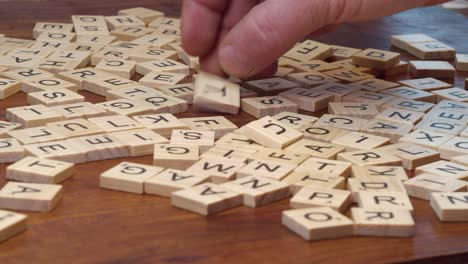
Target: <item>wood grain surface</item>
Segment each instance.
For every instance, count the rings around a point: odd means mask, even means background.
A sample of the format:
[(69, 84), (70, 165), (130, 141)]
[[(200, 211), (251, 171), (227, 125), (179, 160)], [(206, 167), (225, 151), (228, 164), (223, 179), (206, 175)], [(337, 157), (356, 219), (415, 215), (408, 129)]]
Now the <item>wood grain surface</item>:
[[(0, 245), (0, 263), (211, 263), (381, 263), (398, 262), (437, 263), (441, 262), (466, 263), (468, 256), (468, 223), (439, 223), (427, 201), (413, 199), (417, 224), (415, 237), (407, 239), (358, 237), (316, 242), (306, 242), (281, 225), (281, 212), (289, 207), (288, 199), (257, 209), (241, 207), (217, 215), (206, 217), (183, 211), (172, 207), (169, 199), (146, 195), (137, 195), (99, 189), (98, 175), (124, 159), (117, 159), (78, 165), (75, 176), (64, 183), (64, 197), (57, 209), (50, 213), (29, 213), (29, 227), (27, 231)], [(375, 21), (342, 25), (333, 32), (314, 37), (317, 41), (360, 48), (368, 47), (390, 49), (390, 38), (391, 34), (426, 33), (457, 48), (460, 53), (468, 53), (468, 18), (437, 7), (414, 10)], [(120, 9), (137, 6), (143, 6), (160, 10), (171, 16), (180, 16), (180, 1), (168, 0), (135, 0), (131, 1), (99, 0), (0, 0), (0, 32), (12, 37), (30, 38), (36, 21), (57, 22), (69, 22), (71, 14), (114, 14)], [(5, 108), (26, 105), (25, 94), (18, 94), (0, 102), (0, 119), (4, 119)], [(254, 119), (246, 114), (227, 117), (239, 126)], [(136, 158), (125, 158), (130, 161), (151, 164), (151, 156)], [(83, 91), (90, 102), (101, 102), (103, 98)], [(467, 74), (458, 74), (455, 85), (462, 87)], [(4, 185), (5, 165), (0, 165), (0, 186)], [(179, 117), (200, 116), (194, 113), (184, 113)], [(407, 76), (396, 76), (390, 80), (407, 78)], [(403, 59), (411, 58), (404, 54)]]

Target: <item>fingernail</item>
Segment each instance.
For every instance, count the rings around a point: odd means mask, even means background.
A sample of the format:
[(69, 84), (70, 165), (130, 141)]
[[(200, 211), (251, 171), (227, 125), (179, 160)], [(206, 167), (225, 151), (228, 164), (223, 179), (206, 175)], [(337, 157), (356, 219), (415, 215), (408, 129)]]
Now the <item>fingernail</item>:
[(237, 50), (231, 45), (225, 45), (220, 48), (219, 53), (219, 58), (220, 64), (224, 71), (230, 75), (241, 78), (247, 78), (255, 73), (253, 65), (247, 65), (245, 61), (241, 60)]

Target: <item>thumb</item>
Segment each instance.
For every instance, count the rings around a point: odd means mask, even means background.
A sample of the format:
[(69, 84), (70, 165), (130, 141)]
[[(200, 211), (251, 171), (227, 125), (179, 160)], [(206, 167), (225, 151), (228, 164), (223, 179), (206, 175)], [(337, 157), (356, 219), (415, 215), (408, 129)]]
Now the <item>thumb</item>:
[[(325, 26), (348, 21), (366, 19), (373, 17), (387, 15), (417, 6), (425, 5), (438, 0), (317, 0), (292, 0), (288, 1), (276, 0), (266, 0), (257, 5), (237, 23), (221, 42), (218, 53), (219, 62), (223, 70), (229, 74), (241, 78), (247, 78), (255, 75), (272, 64), (299, 41), (309, 34)], [(387, 10), (382, 12), (382, 6), (387, 6)]]

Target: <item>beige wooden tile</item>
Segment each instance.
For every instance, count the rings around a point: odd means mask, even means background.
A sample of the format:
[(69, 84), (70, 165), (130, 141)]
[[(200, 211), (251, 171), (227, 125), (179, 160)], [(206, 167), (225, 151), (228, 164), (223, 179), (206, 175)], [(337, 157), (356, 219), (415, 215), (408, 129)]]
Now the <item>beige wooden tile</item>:
[(164, 26), (160, 26), (154, 29), (154, 34), (157, 34), (165, 36), (172, 36), (180, 38), (181, 34), (181, 28), (169, 27)]
[(98, 126), (91, 122), (85, 119), (81, 118), (82, 119), (75, 119), (63, 121), (48, 123), (47, 126), (60, 133), (64, 135), (68, 138), (73, 137), (92, 135), (97, 134), (104, 133), (104, 130), (99, 128)]
[(200, 185), (177, 191), (172, 193), (171, 198), (172, 205), (176, 207), (204, 215), (211, 215), (242, 205), (242, 194), (234, 192), (216, 184), (209, 183), (205, 183)]
[(366, 91), (373, 92), (377, 92), (388, 89), (397, 87), (399, 84), (392, 82), (380, 79), (374, 78), (370, 79), (367, 79), (355, 82), (350, 84), (352, 86)]
[(304, 133), (304, 139), (308, 139), (322, 142), (331, 143), (331, 141), (335, 138), (339, 136), (344, 135), (350, 132), (350, 130), (324, 126), (318, 126), (314, 124), (314, 125), (304, 127), (299, 130)]
[(331, 176), (324, 174), (319, 174), (317, 175), (313, 173), (295, 171), (286, 176), (282, 181), (290, 185), (290, 190), (291, 194), (295, 194), (303, 188), (308, 186), (313, 187), (329, 189), (344, 189), (345, 185), (346, 178), (337, 176)]
[(409, 45), (416, 43), (434, 42), (437, 41), (437, 40), (427, 35), (423, 34), (407, 34), (403, 35), (392, 35), (391, 40), (392, 46), (394, 46), (406, 51), (408, 51)]
[(328, 103), (334, 100), (334, 94), (330, 92), (319, 90), (312, 90), (305, 88), (296, 88), (282, 93), (279, 95), (297, 104), (299, 109), (307, 111), (313, 112), (327, 108)]
[(131, 157), (137, 156), (152, 155), (154, 150), (154, 144), (164, 144), (169, 143), (169, 140), (156, 133), (151, 130), (147, 129), (141, 129), (137, 130), (132, 130), (126, 131), (116, 132), (108, 134), (113, 138), (122, 143), (129, 146), (130, 154)]
[(27, 215), (17, 213), (9, 211), (4, 210), (0, 210), (0, 243), (5, 241), (13, 237), (26, 230), (27, 226)]
[(329, 114), (325, 114), (314, 124), (317, 126), (325, 126), (337, 128), (350, 130), (353, 131), (358, 131), (362, 129), (368, 121), (368, 120), (360, 118), (351, 117), (336, 115)]
[(303, 154), (309, 156), (318, 158), (331, 159), (336, 159), (338, 153), (344, 152), (345, 148), (335, 144), (328, 143), (307, 139), (302, 139), (286, 148), (285, 151), (295, 153)]
[(46, 30), (48, 31), (43, 31), (42, 33), (38, 35), (36, 40), (39, 41), (55, 41), (72, 42), (75, 40), (76, 36), (76, 34), (71, 32), (54, 32), (50, 31)]
[(468, 102), (468, 93), (465, 89), (454, 87), (456, 88), (450, 88), (433, 91), (433, 92), (437, 97), (437, 101), (439, 102), (443, 100), (450, 100), (460, 102)]
[(224, 183), (233, 180), (236, 176), (237, 171), (244, 166), (244, 163), (232, 160), (223, 159), (218, 157), (219, 158), (203, 158), (189, 167), (186, 171), (202, 175), (206, 175), (210, 177), (211, 182), (218, 184)]
[(359, 207), (369, 210), (399, 210), (397, 209), (407, 210), (413, 213), (413, 207), (411, 201), (406, 193), (396, 192), (389, 192), (384, 194), (374, 192), (362, 191), (357, 193), (357, 198)]
[(414, 127), (414, 125), (410, 123), (406, 123), (394, 121), (379, 119), (375, 119), (369, 121), (366, 126), (361, 129), (362, 132), (369, 134), (385, 137), (390, 139), (392, 143), (397, 143), (401, 137), (408, 135)]
[(440, 159), (440, 153), (432, 149), (418, 145), (405, 143), (403, 142), (396, 144), (390, 145), (379, 148), (379, 150), (383, 150), (388, 152), (396, 156), (402, 160), (402, 165), (405, 169), (409, 170), (413, 170), (417, 167), (436, 161)]
[(391, 52), (382, 50), (372, 49), (366, 49), (352, 56), (353, 64), (360, 66), (372, 68), (379, 69), (383, 70), (391, 68), (398, 64), (400, 60), (400, 54), (395, 52)]
[(33, 157), (26, 157), (7, 167), (5, 176), (7, 180), (11, 180), (16, 181), (32, 183), (60, 183), (66, 180), (72, 176), (74, 172), (74, 165), (71, 163), (58, 161), (49, 159), (45, 159)]
[(21, 86), (21, 91), (25, 93), (53, 90), (60, 89), (66, 89), (77, 93), (78, 87), (76, 84), (63, 80), (59, 78), (51, 77), (45, 77), (43, 78), (39, 78), (32, 80), (28, 81), (24, 81)]
[(454, 192), (464, 190), (468, 184), (466, 181), (459, 180), (452, 178), (431, 174), (427, 173), (423, 173), (416, 176), (404, 182), (404, 185), (409, 195), (413, 197), (426, 200), (430, 200), (432, 192)]
[(137, 63), (136, 70), (136, 72), (140, 74), (145, 75), (151, 72), (151, 71), (168, 72), (179, 73), (188, 75), (190, 72), (190, 68), (186, 65), (170, 59), (159, 59), (161, 60), (156, 60), (144, 62)]
[[(193, 102), (194, 92), (194, 87), (192, 83), (182, 83), (184, 84), (179, 84), (161, 87), (156, 88), (169, 96), (171, 96), (187, 101), (189, 104)], [(241, 93), (241, 98), (243, 98), (242, 95), (242, 87), (240, 91)]]
[(75, 92), (65, 89), (50, 89), (50, 90), (34, 92), (28, 93), (27, 100), (30, 105), (36, 105), (41, 104), (47, 106), (54, 106), (66, 104), (71, 104), (83, 102), (85, 101), (85, 97)]
[(160, 195), (158, 196), (170, 197), (172, 193), (176, 191), (185, 189), (204, 183), (209, 182), (209, 176), (204, 175), (199, 173), (188, 172), (180, 170), (168, 169), (144, 181), (144, 192), (147, 194)]
[(185, 81), (187, 77), (187, 74), (168, 72), (152, 71), (139, 80), (139, 83), (147, 87), (155, 88), (159, 90), (159, 89), (173, 86)]
[(141, 20), (148, 24), (158, 18), (164, 17), (164, 13), (159, 11), (147, 8), (141, 7), (134, 7), (136, 8), (131, 8), (120, 10), (119, 10), (118, 14), (121, 15), (132, 15), (137, 17)]
[(438, 147), (438, 150), (442, 159), (449, 159), (456, 156), (459, 156), (468, 154), (468, 139), (465, 137), (455, 137), (450, 140), (442, 144)]
[(49, 159), (76, 164), (85, 163), (86, 161), (86, 152), (78, 148), (71, 143), (65, 140), (60, 140), (58, 141), (54, 141), (39, 143), (25, 145), (24, 147), (28, 155), (44, 159)]
[(264, 147), (248, 137), (241, 134), (235, 133), (228, 133), (216, 141), (216, 145), (221, 146), (232, 147), (236, 147), (248, 149), (252, 149), (256, 151), (257, 151), (264, 148)]
[(257, 149), (251, 148), (246, 148), (239, 146), (234, 146), (224, 145), (216, 145), (204, 153), (203, 153), (202, 157), (210, 160), (217, 159), (226, 159), (232, 161), (241, 163), (245, 162), (257, 152)]
[[(72, 19), (74, 26), (75, 31), (78, 36), (83, 35), (92, 35), (93, 37), (97, 35), (99, 36), (104, 35), (110, 35), (106, 23), (104, 16), (81, 16), (73, 15)], [(111, 42), (103, 44), (106, 45)]]
[(136, 26), (140, 26), (145, 27), (145, 23), (135, 16), (133, 15), (120, 15), (118, 16), (109, 16), (105, 17), (106, 22), (109, 29), (113, 30), (120, 27)]
[(104, 134), (105, 135), (97, 135), (81, 137), (74, 138), (66, 140), (74, 147), (79, 150), (83, 153), (86, 153), (86, 162), (90, 162), (94, 161), (103, 160), (126, 157), (130, 156), (128, 145), (119, 142), (108, 135)]
[(400, 84), (417, 89), (426, 91), (430, 91), (448, 88), (452, 87), (454, 86), (450, 84), (430, 77), (428, 78), (424, 78), (407, 80), (399, 81)]
[(195, 145), (186, 145), (164, 144), (155, 144), (153, 160), (153, 165), (168, 168), (181, 170), (185, 170), (194, 164), (199, 160), (199, 146)]
[(365, 179), (359, 178), (350, 178), (347, 182), (347, 188), (352, 194), (352, 200), (357, 203), (358, 199), (357, 198), (358, 192), (370, 192), (382, 194), (384, 195), (388, 193), (393, 193), (397, 192), (406, 194), (406, 190), (404, 185), (399, 179), (389, 178), (375, 178), (371, 179), (369, 178)]
[(402, 164), (401, 159), (393, 155), (386, 151), (378, 150), (374, 149), (372, 150), (361, 150), (349, 152), (342, 153), (338, 154), (338, 160), (350, 162), (354, 165), (363, 166), (379, 165), (383, 166), (385, 165), (394, 166), (398, 166)]
[(25, 150), (17, 140), (13, 138), (0, 138), (0, 163), (8, 163), (15, 162), (21, 159), (25, 156)]
[(354, 234), (360, 236), (392, 237), (411, 237), (415, 235), (415, 227), (416, 225), (411, 214), (408, 210), (390, 209), (369, 210), (365, 208), (351, 208), (351, 216), (354, 222)]
[(156, 133), (166, 138), (170, 138), (173, 129), (189, 129), (189, 126), (175, 117), (175, 116), (169, 113), (164, 114), (142, 115), (135, 116), (133, 117), (136, 121), (140, 123), (146, 128), (150, 129)]
[(268, 178), (256, 176), (248, 176), (244, 178), (222, 184), (221, 186), (225, 188), (242, 194), (243, 198), (243, 202), (245, 206), (248, 206), (253, 208), (272, 203), (289, 197), (289, 185), (283, 182), (279, 182)]
[(104, 45), (91, 43), (82, 43), (74, 42), (76, 43), (72, 43), (65, 48), (64, 51), (80, 51), (89, 52), (93, 53), (98, 52), (104, 48)]
[(292, 60), (286, 59), (285, 65), (283, 66), (292, 67), (295, 71), (304, 72), (322, 72), (330, 70), (332, 70), (340, 68), (340, 66), (334, 65), (331, 64), (321, 60), (312, 60), (304, 62), (297, 62)]
[(75, 84), (79, 85), (79, 86), (81, 90), (82, 82), (85, 80), (93, 79), (94, 80), (108, 78), (109, 74), (94, 68), (82, 68), (84, 69), (79, 69), (75, 70), (62, 72), (58, 74), (58, 77)]
[(287, 176), (291, 172), (296, 168), (296, 165), (280, 162), (269, 160), (252, 160), (246, 165), (237, 171), (236, 175), (237, 179), (245, 177), (252, 175), (266, 177), (275, 180), (280, 180)]
[[(353, 62), (352, 58), (348, 58), (350, 59), (346, 59), (333, 62), (330, 64), (341, 67), (339, 69), (356, 71), (359, 73), (359, 72), (371, 74), (375, 72), (372, 68), (360, 66), (353, 64)], [(367, 78), (362, 78), (362, 80), (363, 80)], [(353, 75), (355, 74), (350, 74)]]
[[(160, 39), (153, 35), (148, 35), (145, 37), (140, 38), (134, 42), (145, 45), (152, 45), (149, 47), (142, 47), (130, 52), (130, 60), (138, 62), (142, 62), (158, 60), (165, 59), (173, 59), (173, 60), (177, 59), (177, 52), (173, 50), (164, 49), (153, 47), (152, 41), (157, 41)], [(144, 39), (145, 40), (152, 36), (153, 38), (149, 43), (145, 43)]]
[(436, 41), (438, 42), (431, 42), (411, 43), (408, 47), (408, 53), (415, 56), (420, 59), (425, 60), (447, 60), (455, 58), (456, 50), (452, 47), (446, 44)]
[[(146, 35), (136, 39), (131, 42), (143, 45), (150, 45), (150, 48), (160, 49), (175, 41), (176, 41), (177, 38), (175, 36), (171, 36), (152, 33), (153, 34)], [(157, 59), (167, 59), (172, 57), (174, 55), (172, 55), (165, 58), (154, 58)], [(142, 60), (145, 61), (147, 60)]]
[(379, 114), (379, 110), (375, 105), (371, 104), (362, 103), (346, 102), (330, 102), (328, 105), (328, 114), (347, 116), (366, 119), (372, 119)]
[(21, 124), (17, 123), (0, 120), (0, 138), (8, 137), (7, 136), (7, 132), (12, 130), (17, 129), (21, 127)]
[(116, 39), (122, 41), (131, 41), (143, 36), (153, 33), (154, 31), (155, 30), (139, 26), (129, 26), (127, 27), (120, 27), (115, 29), (110, 32), (111, 35), (116, 36)]
[(48, 212), (53, 210), (59, 203), (62, 197), (62, 185), (48, 184), (27, 183), (13, 182), (8, 182), (0, 191), (0, 207), (6, 209), (28, 211)]
[(298, 62), (306, 62), (312, 60), (323, 60), (333, 55), (333, 48), (329, 45), (314, 41), (310, 40), (307, 40), (295, 46), (282, 56)]
[(381, 74), (386, 77), (389, 77), (398, 75), (403, 74), (407, 74), (408, 72), (409, 67), (409, 63), (405, 61), (401, 61), (400, 59), (400, 62), (392, 68), (382, 71), (382, 73)]
[(20, 69), (19, 69), (7, 71), (0, 73), (0, 74), (3, 78), (16, 80), (21, 81), (29, 81), (43, 78), (52, 77), (55, 75), (51, 73), (37, 68), (22, 68)]
[(305, 186), (295, 194), (292, 198), (290, 202), (291, 207), (297, 209), (313, 207), (319, 207), (326, 206), (338, 211), (342, 213), (346, 211), (351, 204), (351, 192), (346, 190), (333, 189), (329, 189), (309, 186)]
[(441, 193), (437, 192), (431, 194), (431, 206), (437, 215), (440, 221), (445, 222), (464, 222), (468, 221), (468, 208), (467, 204), (468, 198), (468, 192), (446, 193)]
[(155, 28), (163, 26), (165, 27), (169, 27), (180, 28), (181, 24), (181, 20), (177, 18), (167, 17), (159, 17), (151, 22), (148, 26), (150, 28)]
[(415, 126), (415, 129), (426, 131), (441, 133), (448, 135), (456, 136), (462, 133), (465, 128), (465, 124), (461, 123), (460, 120), (443, 118), (438, 118), (431, 116), (426, 116), (422, 121)]
[(405, 167), (393, 166), (352, 166), (351, 177), (364, 180), (381, 179), (392, 179), (402, 181), (408, 180), (408, 176), (404, 168)]
[[(112, 89), (106, 88), (105, 95), (107, 101), (125, 98), (126, 99), (141, 99), (161, 96), (162, 103), (168, 100), (163, 93), (155, 89), (144, 86), (139, 84), (134, 84), (136, 85), (131, 85), (124, 87), (116, 89)], [(96, 80), (89, 83), (97, 84)]]
[(95, 124), (99, 127), (104, 130), (108, 133), (128, 130), (139, 129), (144, 128), (144, 126), (131, 118), (127, 116), (121, 115), (114, 115), (110, 116), (106, 116), (90, 118), (87, 120)]
[(453, 138), (453, 136), (447, 134), (436, 132), (424, 130), (416, 130), (411, 133), (399, 139), (400, 142), (411, 143), (417, 144), (431, 149), (436, 150), (439, 146)]
[(0, 79), (0, 100), (11, 96), (21, 91), (21, 84), (19, 81), (4, 79)]
[(237, 114), (240, 107), (240, 85), (233, 83), (213, 75), (205, 73), (199, 73), (194, 84), (194, 90), (195, 90), (193, 102), (193, 111), (204, 112), (226, 113), (229, 114)]
[(416, 175), (423, 174), (432, 174), (440, 176), (447, 178), (455, 179), (459, 179), (463, 180), (468, 178), (468, 167), (466, 166), (457, 164), (452, 162), (441, 160), (439, 161), (435, 161), (431, 163), (420, 166), (416, 168), (415, 173)]
[(405, 122), (409, 123), (414, 124), (418, 122), (423, 118), (424, 114), (424, 113), (416, 111), (409, 110), (396, 108), (387, 108), (375, 117), (378, 119), (400, 122)]
[(27, 128), (39, 126), (44, 125), (50, 122), (59, 121), (63, 119), (62, 115), (43, 105), (33, 105), (31, 106), (23, 106), (11, 108), (7, 108), (5, 113), (6, 119), (11, 122), (20, 123), (23, 127)]
[(46, 31), (50, 32), (54, 32), (71, 33), (73, 30), (73, 24), (68, 23), (64, 23), (44, 22), (36, 22), (36, 23), (33, 29), (33, 38), (36, 39), (42, 32)]
[(171, 144), (188, 145), (194, 145), (199, 146), (201, 154), (205, 152), (214, 145), (215, 139), (215, 135), (214, 131), (188, 130), (173, 130), (171, 136)]
[(281, 96), (269, 96), (267, 97), (245, 98), (241, 99), (241, 107), (242, 111), (247, 113), (257, 118), (261, 118), (268, 115), (272, 116), (286, 111), (291, 112), (297, 112), (298, 108), (297, 104), (294, 102)]
[(124, 78), (131, 79), (135, 73), (136, 63), (137, 62), (127, 60), (117, 59), (103, 59), (97, 64), (95, 68), (111, 74), (113, 74)]
[(289, 151), (288, 149), (283, 150), (268, 148), (264, 148), (259, 150), (249, 158), (249, 162), (254, 160), (261, 161), (271, 161), (277, 163), (282, 163), (292, 165), (298, 165), (308, 158), (310, 158), (308, 154), (301, 153)]
[(295, 88), (300, 87), (300, 85), (294, 82), (278, 77), (274, 77), (272, 78), (249, 81), (245, 83), (246, 87), (253, 90), (263, 94), (276, 93), (277, 93), (289, 90)]
[(454, 67), (450, 63), (443, 61), (410, 61), (410, 71), (413, 76), (417, 78), (423, 78), (427, 77), (438, 78), (447, 78), (454, 79), (456, 71)]
[(333, 101), (337, 102), (341, 102), (343, 97), (349, 94), (356, 92), (360, 90), (360, 88), (355, 87), (348, 84), (343, 84), (336, 82), (331, 82), (323, 84), (313, 88), (312, 90), (316, 92), (322, 91), (325, 92), (332, 94), (334, 96)]
[(94, 105), (104, 109), (117, 115), (131, 116), (147, 114), (151, 114), (155, 112), (153, 107), (151, 104), (137, 100), (123, 99), (114, 100), (100, 103)]
[(354, 55), (362, 51), (363, 50), (349, 47), (335, 45), (331, 45), (331, 46), (333, 49), (333, 54), (331, 58), (332, 60), (337, 61), (350, 58)]
[(424, 91), (414, 88), (407, 87), (401, 86), (403, 87), (399, 87), (381, 91), (382, 93), (391, 95), (397, 97), (399, 97), (412, 100), (425, 102), (434, 103), (436, 102), (436, 97), (437, 96), (432, 93)]
[(382, 106), (395, 98), (394, 96), (385, 94), (369, 92), (365, 91), (360, 91), (344, 96), (342, 99), (343, 102), (357, 102), (362, 103), (373, 104), (377, 106), (379, 110), (380, 108), (381, 110)]
[(360, 150), (370, 150), (388, 144), (391, 140), (388, 138), (354, 131), (339, 137), (334, 138), (331, 143), (334, 144), (345, 147), (347, 151)]
[(336, 177), (340, 176), (347, 177), (350, 175), (351, 167), (352, 163), (345, 161), (330, 160), (326, 159), (316, 158), (309, 158), (301, 164), (295, 169), (295, 172), (301, 172), (312, 173), (315, 175), (325, 175), (331, 177)]
[(458, 71), (468, 71), (468, 54), (456, 54), (456, 67)]
[(252, 122), (245, 126), (245, 135), (257, 142), (267, 147), (276, 148), (282, 149), (301, 139), (304, 135), (302, 133), (293, 128), (283, 124), (268, 116), (261, 119)]
[(106, 47), (105, 47), (101, 50), (92, 54), (91, 59), (91, 66), (95, 66), (105, 59), (114, 60), (129, 60), (131, 52), (135, 49), (117, 48), (112, 48), (108, 46)]
[(346, 83), (350, 83), (360, 81), (362, 80), (374, 78), (375, 76), (357, 70), (351, 69), (336, 69), (338, 70), (334, 70), (325, 72), (325, 74), (329, 76), (344, 82)]
[(180, 121), (186, 124), (193, 130), (213, 131), (215, 134), (215, 139), (220, 138), (228, 133), (235, 131), (238, 127), (233, 123), (223, 116), (212, 116), (208, 117), (204, 117), (186, 118), (181, 118)]
[(291, 126), (296, 129), (299, 129), (305, 126), (307, 126), (313, 124), (316, 120), (317, 122), (318, 118), (313, 116), (296, 113), (290, 112), (283, 112), (273, 116), (275, 119), (287, 125)]
[(149, 179), (155, 176), (164, 170), (163, 168), (159, 167), (145, 165), (136, 163), (128, 162), (123, 162), (102, 173), (99, 178), (100, 182), (100, 188), (140, 194), (143, 194), (144, 190), (144, 182)]
[(353, 223), (349, 218), (328, 207), (319, 207), (317, 208), (311, 208), (291, 210), (283, 211), (282, 218), (282, 224), (289, 228), (292, 231), (306, 240), (317, 240), (339, 238), (353, 235)]
[[(99, 45), (106, 46), (110, 44), (116, 40), (116, 36), (110, 36), (108, 32), (107, 35), (99, 35), (87, 34), (83, 35), (77, 34), (77, 39), (76, 43), (83, 44)], [(107, 31), (107, 27), (106, 25), (106, 29)]]
[(339, 80), (319, 71), (306, 71), (308, 72), (292, 73), (287, 75), (287, 79), (293, 82), (301, 85), (307, 88), (317, 87), (317, 86), (332, 82), (337, 83), (339, 82)]
[(431, 108), (435, 106), (435, 104), (431, 103), (417, 101), (403, 98), (396, 98), (389, 101), (382, 106), (383, 109), (390, 108), (395, 108), (409, 110), (421, 112), (426, 112), (430, 110)]
[(64, 116), (64, 119), (90, 118), (103, 116), (110, 115), (110, 113), (103, 109), (95, 106), (88, 102), (82, 102), (84, 103), (79, 103), (63, 105), (55, 106), (51, 107), (51, 109), (60, 114)]
[(8, 136), (12, 137), (16, 139), (23, 144), (32, 144), (42, 142), (46, 142), (50, 141), (59, 140), (66, 138), (66, 135), (62, 134), (53, 128), (42, 126), (43, 127), (38, 127), (22, 129), (18, 129), (7, 132)]

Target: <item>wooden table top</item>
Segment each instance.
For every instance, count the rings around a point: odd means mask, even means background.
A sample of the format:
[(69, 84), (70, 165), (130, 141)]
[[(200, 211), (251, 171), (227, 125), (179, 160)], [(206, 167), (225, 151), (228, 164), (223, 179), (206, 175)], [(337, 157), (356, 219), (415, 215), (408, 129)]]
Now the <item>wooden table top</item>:
[[(64, 183), (64, 197), (60, 205), (52, 213), (29, 213), (29, 227), (27, 231), (0, 245), (0, 263), (125, 263), (315, 263), (319, 262), (360, 263), (424, 261), (439, 255), (461, 263), (468, 258), (468, 223), (440, 223), (427, 201), (413, 199), (417, 224), (415, 237), (406, 239), (357, 237), (315, 242), (307, 242), (281, 225), (281, 212), (289, 207), (289, 201), (285, 200), (257, 209), (241, 207), (212, 216), (206, 217), (180, 210), (171, 206), (169, 199), (147, 195), (138, 195), (100, 189), (98, 178), (100, 173), (124, 160), (117, 159), (78, 165), (74, 176)], [(459, 52), (468, 53), (468, 18), (436, 7), (410, 11), (376, 21), (344, 25), (333, 32), (315, 39), (327, 43), (362, 48), (368, 47), (389, 49), (391, 34), (426, 33), (457, 48)], [(114, 14), (120, 9), (137, 6), (143, 6), (164, 11), (169, 15), (176, 16), (180, 15), (180, 1), (168, 0), (136, 0), (128, 1), (94, 0), (59, 1), (49, 0), (2, 0), (0, 4), (0, 32), (12, 37), (30, 37), (35, 21), (58, 22), (68, 22), (72, 14)], [(4, 109), (26, 104), (25, 94), (18, 94), (0, 102), (0, 119), (4, 119)], [(253, 118), (245, 114), (227, 117), (238, 125), (243, 125)], [(125, 158), (129, 161), (151, 164), (152, 157)], [(90, 102), (101, 102), (103, 98), (84, 92)], [(4, 185), (5, 165), (0, 165), (0, 186)], [(462, 88), (466, 74), (460, 74), (455, 83)], [(191, 112), (179, 116), (198, 116)], [(398, 76), (391, 79), (403, 79), (407, 76)], [(440, 257), (430, 262), (441, 261)]]

